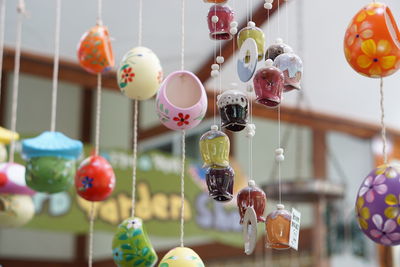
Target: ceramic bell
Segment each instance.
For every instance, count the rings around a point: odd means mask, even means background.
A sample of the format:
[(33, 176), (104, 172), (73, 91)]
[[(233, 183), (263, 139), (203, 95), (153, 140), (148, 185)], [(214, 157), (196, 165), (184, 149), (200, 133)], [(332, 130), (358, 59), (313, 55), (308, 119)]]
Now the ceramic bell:
[(241, 218), (240, 222), (242, 225), (245, 212), (248, 207), (253, 207), (257, 217), (257, 222), (265, 222), (265, 218), (263, 216), (267, 200), (264, 191), (257, 187), (254, 180), (249, 180), (248, 186), (239, 191), (237, 198), (237, 204), (239, 209), (239, 213)]
[(266, 248), (282, 249), (286, 249), (290, 248), (289, 243), (290, 232), (291, 220), (291, 213), (284, 209), (284, 205), (278, 203), (277, 209), (269, 214), (266, 219)]
[(303, 66), (302, 61), (300, 57), (293, 53), (284, 53), (275, 58), (274, 66), (278, 68), (283, 72), (284, 76), (284, 87), (283, 91), (288, 92), (294, 89), (301, 90), (301, 81), (303, 70)]
[(80, 165), (77, 171), (75, 178), (75, 187), (78, 195), (85, 199), (89, 201), (102, 201), (108, 198), (111, 194), (114, 188), (115, 184), (115, 175), (112, 167), (105, 158), (98, 156), (91, 156), (85, 159)]
[(143, 221), (139, 218), (128, 218), (119, 225), (116, 233), (114, 236), (112, 244), (113, 256), (115, 264), (120, 267), (127, 267), (136, 266), (141, 267), (154, 266), (158, 259), (157, 255), (143, 226)]
[(30, 221), (33, 218), (35, 211), (34, 205), (31, 197), (27, 195), (11, 194), (6, 194), (0, 193), (0, 228), (7, 227), (19, 227), (24, 225)]
[(196, 75), (188, 71), (177, 71), (168, 75), (161, 85), (161, 86), (156, 98), (156, 109), (158, 117), (163, 124), (170, 129), (175, 130), (187, 130), (196, 127), (201, 122), (205, 115), (207, 108), (207, 96), (204, 87)]
[(211, 167), (206, 170), (206, 181), (210, 197), (217, 201), (225, 202), (226, 201), (230, 201), (233, 197), (234, 172), (233, 167), (227, 166), (229, 167)]
[(234, 13), (230, 7), (225, 5), (213, 5), (210, 9), (207, 17), (209, 30), (210, 34), (210, 38), (216, 40), (229, 40), (232, 38), (232, 34), (230, 32), (230, 25), (232, 21), (233, 23), (234, 17)]
[(362, 9), (354, 16), (347, 29), (344, 40), (344, 50), (345, 56), (348, 62), (353, 69), (360, 74), (372, 78), (379, 78), (391, 75), (397, 71), (400, 67), (400, 33), (391, 11), (387, 5), (379, 2), (369, 4)]
[(205, 266), (199, 255), (196, 252), (189, 248), (185, 247), (176, 247), (168, 252), (162, 259), (159, 264), (158, 267), (203, 267)]
[(400, 188), (399, 184), (400, 178), (400, 167), (397, 165), (381, 165), (369, 173), (362, 183), (357, 195), (356, 206), (356, 210), (358, 222), (361, 229), (365, 235), (375, 242), (387, 246), (393, 246), (400, 245)]
[(221, 127), (236, 132), (243, 130), (246, 127), (248, 118), (248, 100), (246, 94), (238, 90), (228, 90), (217, 96), (217, 105), (219, 109), (222, 123)]
[(130, 50), (123, 58), (120, 64), (117, 75), (118, 83), (121, 90), (128, 98), (139, 100), (145, 100), (154, 96), (158, 90), (163, 79), (163, 71), (159, 59), (153, 52), (153, 51), (145, 47), (137, 47)]
[[(253, 21), (249, 21), (247, 27), (244, 28), (239, 31), (237, 39), (238, 47), (239, 48), (240, 48), (246, 39), (251, 38), (255, 41), (257, 45), (258, 57), (258, 61), (262, 61), (264, 57), (265, 37), (264, 33), (260, 28), (256, 27), (255, 23)], [(247, 62), (251, 59), (247, 58), (246, 61)]]
[(26, 195), (31, 196), (35, 194), (35, 191), (34, 191), (26, 185), (25, 176), (25, 166), (15, 163), (0, 163), (0, 194), (7, 194)]
[(274, 61), (275, 59), (275, 58), (284, 53), (292, 53), (293, 51), (293, 49), (288, 45), (284, 43), (282, 39), (278, 38), (275, 43), (267, 48), (265, 56), (265, 60), (270, 59)]
[(268, 107), (276, 107), (280, 104), (281, 100), (281, 96), (284, 85), (284, 75), (281, 70), (273, 66), (272, 60), (268, 59), (265, 63), (265, 67), (258, 70), (254, 77), (253, 81), (256, 97), (256, 101), (261, 104), (265, 105)]
[(211, 130), (205, 133), (201, 136), (199, 144), (200, 148), (200, 153), (204, 162), (203, 168), (206, 167), (229, 167), (229, 162), (230, 142), (228, 136), (224, 133), (218, 130), (218, 126), (216, 125), (211, 126)]
[(83, 146), (81, 142), (70, 138), (59, 132), (45, 132), (34, 138), (26, 139), (22, 141), (22, 151), (23, 157), (27, 160), (25, 177), (27, 185), (35, 190), (40, 192), (55, 193), (67, 190), (73, 183), (76, 168), (75, 163), (77, 158), (81, 155)]
[(93, 27), (82, 36), (78, 46), (77, 54), (79, 62), (82, 68), (91, 73), (96, 74), (100, 73), (104, 73), (112, 69), (115, 63), (109, 33), (107, 27), (98, 25)]

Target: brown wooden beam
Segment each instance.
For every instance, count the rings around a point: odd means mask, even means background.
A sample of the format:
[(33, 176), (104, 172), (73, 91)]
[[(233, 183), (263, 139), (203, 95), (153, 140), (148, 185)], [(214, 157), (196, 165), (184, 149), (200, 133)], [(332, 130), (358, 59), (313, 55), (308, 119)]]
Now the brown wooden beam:
[(93, 108), (94, 98), (94, 90), (90, 90), (93, 88), (91, 88), (86, 87), (82, 89), (81, 106), (81, 114), (80, 119), (81, 117), (80, 130), (80, 140), (85, 143), (91, 143), (92, 139), (92, 126), (93, 114), (94, 106)]

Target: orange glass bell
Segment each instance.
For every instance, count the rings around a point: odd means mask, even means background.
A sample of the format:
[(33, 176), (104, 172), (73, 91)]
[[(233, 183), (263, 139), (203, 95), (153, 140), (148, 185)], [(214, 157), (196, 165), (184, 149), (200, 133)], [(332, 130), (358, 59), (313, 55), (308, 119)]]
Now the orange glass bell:
[(400, 67), (400, 33), (391, 11), (387, 5), (382, 3), (371, 3), (363, 8), (355, 15), (347, 29), (344, 40), (344, 50), (346, 59), (352, 68), (360, 74), (372, 78), (379, 78), (391, 75), (397, 71)]
[(282, 249), (286, 249), (290, 248), (289, 243), (290, 230), (291, 220), (291, 213), (284, 209), (284, 205), (278, 203), (277, 210), (272, 212), (267, 216), (266, 223), (266, 248)]
[(114, 67), (115, 62), (108, 30), (105, 26), (97, 25), (93, 27), (83, 35), (78, 46), (78, 50), (77, 52), (80, 65), (87, 71), (94, 74), (104, 73), (110, 70)]

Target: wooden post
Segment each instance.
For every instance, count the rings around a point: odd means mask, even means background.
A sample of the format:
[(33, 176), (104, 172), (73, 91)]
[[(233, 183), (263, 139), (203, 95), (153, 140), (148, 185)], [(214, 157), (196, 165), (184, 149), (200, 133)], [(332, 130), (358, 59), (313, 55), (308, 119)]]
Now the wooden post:
[(8, 72), (4, 71), (3, 70), (1, 82), (0, 102), (0, 126), (1, 126), (5, 127), (7, 111), (6, 108), (7, 94), (7, 90)]

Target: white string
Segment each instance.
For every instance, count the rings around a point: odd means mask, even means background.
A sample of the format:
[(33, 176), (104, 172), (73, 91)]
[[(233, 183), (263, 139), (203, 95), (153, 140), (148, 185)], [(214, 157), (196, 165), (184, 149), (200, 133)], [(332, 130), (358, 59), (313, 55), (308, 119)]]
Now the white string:
[[(16, 43), (14, 63), (13, 91), (12, 100), (11, 126), (11, 131), (14, 132), (16, 131), (17, 114), (18, 96), (19, 84), (20, 64), (21, 44), (23, 19), (26, 13), (24, 0), (19, 0), (17, 7), (18, 16), (17, 20), (16, 35)], [(15, 147), (15, 143), (16, 139), (12, 138), (10, 146), (10, 153), (9, 162), (12, 163), (14, 162)]]
[(0, 102), (1, 100), (1, 96), (2, 90), (1, 85), (2, 85), (1, 81), (2, 79), (3, 63), (3, 59), (4, 41), (5, 23), (5, 19), (6, 11), (5, 13), (6, 7), (6, 0), (1, 0), (0, 5)]
[(131, 217), (134, 217), (135, 213), (135, 209), (136, 181), (137, 158), (137, 141), (138, 121), (138, 100), (135, 99), (134, 104), (134, 118), (133, 139), (133, 154), (132, 175), (132, 202)]
[(250, 20), (253, 21), (253, 0), (250, 0)]
[[(222, 64), (222, 63), (218, 65), (220, 65), (219, 74), (219, 95), (223, 94), (222, 93)], [(221, 42), (219, 42), (219, 56), (223, 57), (222, 56), (222, 53)], [(222, 119), (220, 115), (220, 129), (222, 129)], [(215, 107), (215, 104), (214, 105)]]
[(99, 74), (97, 74), (97, 82), (96, 107), (96, 116), (95, 141), (95, 155), (98, 155), (99, 153), (100, 127), (101, 107), (101, 94), (102, 80), (102, 76), (99, 72)]
[(181, 70), (184, 70), (185, 57), (184, 53), (185, 55), (185, 0), (182, 0), (181, 5), (181, 15), (182, 13), (181, 22)]
[[(281, 176), (281, 161), (278, 160), (278, 177), (279, 195), (279, 204), (282, 204), (282, 190), (281, 185), (282, 187)], [(278, 148), (281, 148), (281, 109), (279, 104), (278, 109)]]
[(88, 266), (91, 267), (92, 267), (93, 259), (93, 247), (94, 231), (95, 207), (95, 203), (93, 202), (91, 202), (90, 214), (90, 218), (89, 237), (89, 249), (88, 262)]
[(51, 124), (50, 128), (52, 132), (54, 132), (56, 127), (56, 122), (57, 102), (58, 80), (59, 67), (59, 63), (60, 33), (61, 9), (61, 0), (57, 0), (56, 5), (56, 15), (55, 36), (55, 44), (54, 42), (55, 47), (54, 60), (52, 88), (52, 98), (51, 119)]
[(288, 12), (289, 14), (288, 8), (289, 10), (289, 6), (288, 1), (290, 0), (283, 0), (286, 1), (285, 8), (286, 24), (286, 43), (290, 44), (289, 43), (289, 16)]
[(185, 205), (185, 198), (184, 200), (185, 195), (184, 191), (185, 189), (184, 185), (185, 165), (185, 130), (182, 130), (181, 144), (182, 152), (181, 150), (182, 155), (181, 168), (181, 213), (180, 238), (180, 243), (181, 247), (184, 247), (184, 214), (185, 208), (184, 203)]
[[(218, 82), (216, 78), (214, 78), (214, 86), (213, 91), (214, 103), (216, 103), (217, 99), (217, 89), (218, 85), (217, 84)], [(214, 125), (216, 125), (216, 105), (213, 105), (213, 115)], [(216, 64), (216, 50), (217, 44), (215, 40), (214, 45), (213, 51), (214, 55), (214, 64)], [(214, 29), (216, 26), (215, 25), (214, 23)], [(216, 8), (215, 10), (215, 15), (216, 13)]]
[(140, 46), (142, 45), (143, 31), (143, 0), (139, 0), (139, 14), (138, 33), (138, 46)]
[(277, 21), (278, 27), (277, 25), (278, 29), (278, 36), (281, 37), (280, 34), (281, 34), (280, 29), (280, 0), (278, 0), (278, 16)]
[(103, 25), (102, 16), (102, 0), (98, 0), (98, 3), (97, 8), (98, 6), (97, 14), (97, 18), (96, 23), (98, 26), (102, 26)]
[(385, 119), (384, 106), (384, 99), (383, 82), (383, 78), (381, 78), (380, 81), (380, 100), (381, 118), (381, 133), (383, 144), (382, 150), (383, 156), (383, 160), (384, 164), (387, 164), (387, 144), (386, 131), (386, 127), (384, 119)]

